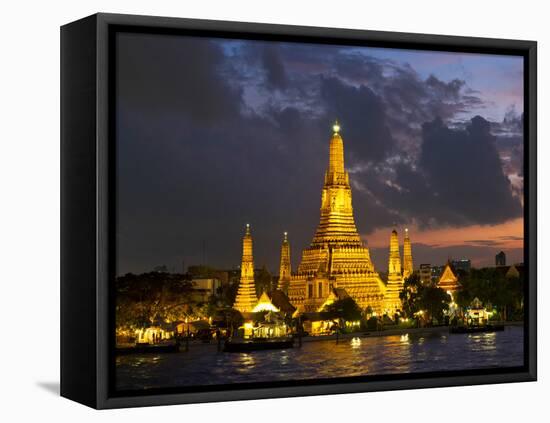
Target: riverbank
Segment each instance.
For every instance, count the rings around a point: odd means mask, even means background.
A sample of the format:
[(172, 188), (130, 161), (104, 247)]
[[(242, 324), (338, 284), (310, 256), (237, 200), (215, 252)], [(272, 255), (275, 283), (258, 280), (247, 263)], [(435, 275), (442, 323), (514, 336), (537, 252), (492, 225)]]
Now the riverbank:
[[(400, 336), (411, 334), (416, 335), (445, 334), (449, 334), (449, 326), (435, 326), (433, 327), (409, 328), (388, 328), (378, 331), (369, 331), (327, 335), (311, 336), (302, 337), (302, 343), (317, 342), (323, 341), (350, 340), (354, 338), (368, 338), (377, 337)], [(198, 347), (206, 349), (223, 348), (223, 340), (219, 348), (215, 339), (209, 342), (205, 342), (197, 340), (191, 340), (188, 344), (190, 348), (196, 349)], [(507, 326), (523, 327), (524, 322), (491, 322), (495, 324)], [(116, 348), (132, 348), (135, 344), (119, 344)], [(184, 352), (185, 345), (185, 341), (180, 342), (180, 352)], [(298, 340), (296, 337), (294, 346), (298, 346)]]
[[(327, 341), (331, 340), (336, 341), (337, 337), (340, 340), (358, 338), (362, 338), (386, 336), (399, 336), (408, 334), (427, 335), (437, 333), (449, 333), (449, 326), (435, 326), (433, 327), (409, 328), (390, 328), (377, 331), (372, 331), (348, 333), (334, 335), (307, 336), (302, 338), (302, 342), (306, 342)], [(523, 326), (525, 322), (494, 322), (497, 324), (507, 326)]]

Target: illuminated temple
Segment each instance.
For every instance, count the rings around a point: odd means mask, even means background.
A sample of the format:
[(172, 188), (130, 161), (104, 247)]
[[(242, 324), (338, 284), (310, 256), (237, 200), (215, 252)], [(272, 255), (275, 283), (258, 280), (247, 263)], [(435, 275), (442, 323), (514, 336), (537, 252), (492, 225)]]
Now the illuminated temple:
[(254, 275), (253, 244), (249, 226), (247, 223), (245, 234), (243, 238), (242, 255), (241, 274), (236, 299), (233, 308), (243, 313), (247, 313), (252, 312), (258, 302), (255, 286)]
[[(398, 235), (395, 229), (391, 235), (387, 284), (383, 281), (372, 263), (368, 247), (363, 242), (357, 230), (353, 214), (352, 197), (349, 175), (344, 166), (344, 148), (339, 125), (335, 122), (329, 148), (329, 163), (325, 173), (321, 199), (320, 221), (310, 246), (302, 252), (301, 261), (295, 273), (291, 273), (290, 248), (286, 232), (281, 248), (279, 279), (277, 289), (285, 293), (298, 313), (322, 311), (323, 306), (335, 291), (347, 293), (363, 309), (369, 307), (378, 314), (392, 315), (401, 308), (399, 293), (403, 286), (404, 279), (412, 274), (413, 268), (411, 245), (407, 229), (405, 233), (403, 265), (400, 258)], [(241, 276), (234, 308), (242, 312), (251, 312), (259, 302), (254, 288), (252, 249), (252, 241), (248, 225), (243, 242), (243, 259), (241, 269)]]
[(295, 274), (291, 277), (288, 295), (291, 302), (299, 311), (308, 312), (318, 311), (334, 288), (343, 288), (363, 308), (370, 306), (379, 313), (384, 311), (384, 298), (386, 291), (386, 286), (373, 266), (368, 249), (362, 242), (355, 224), (352, 203), (352, 196), (349, 175), (344, 166), (344, 151), (343, 140), (339, 133), (340, 128), (337, 122), (334, 127), (329, 149), (329, 163), (325, 175), (321, 201), (320, 222), (310, 246), (303, 251), (301, 261)]
[(403, 287), (403, 275), (401, 265), (401, 261), (399, 249), (399, 244), (397, 231), (393, 229), (390, 239), (390, 247), (388, 265), (388, 274), (384, 304), (385, 311), (392, 314), (401, 308), (401, 303), (399, 295)]
[(280, 266), (279, 273), (278, 289), (282, 291), (286, 294), (288, 293), (288, 288), (290, 283), (291, 271), (290, 244), (289, 246), (287, 231), (284, 234), (284, 239), (281, 248)]

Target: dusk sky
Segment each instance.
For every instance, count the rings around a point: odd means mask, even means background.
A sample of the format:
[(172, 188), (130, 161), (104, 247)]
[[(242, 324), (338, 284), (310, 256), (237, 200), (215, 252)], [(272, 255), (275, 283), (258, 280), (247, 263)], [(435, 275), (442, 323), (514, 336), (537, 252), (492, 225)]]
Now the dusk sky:
[(117, 274), (147, 271), (164, 264), (172, 271), (182, 271), (182, 265), (207, 264), (223, 269), (240, 265), (241, 242), (245, 224), (250, 223), (254, 240), (255, 263), (277, 273), (282, 233), (288, 230), (294, 270), (298, 265), (302, 249), (308, 246), (317, 226), (332, 123), (338, 118), (344, 143), (346, 164), (352, 186), (355, 220), (378, 271), (386, 271), (391, 230), (409, 228), (416, 268), (421, 263), (442, 264), (449, 258), (470, 258), (474, 266), (493, 265), (495, 253), (504, 249), (510, 262), (523, 262), (523, 62), (521, 57), (288, 43), (119, 33), (117, 64), (117, 208)]

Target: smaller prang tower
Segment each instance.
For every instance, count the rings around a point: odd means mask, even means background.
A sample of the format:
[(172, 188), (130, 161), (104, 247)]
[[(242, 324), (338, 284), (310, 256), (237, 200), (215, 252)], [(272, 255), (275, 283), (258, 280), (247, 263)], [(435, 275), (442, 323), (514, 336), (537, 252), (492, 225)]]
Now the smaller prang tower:
[(405, 279), (412, 275), (413, 271), (414, 271), (413, 264), (412, 251), (411, 244), (409, 236), (409, 232), (407, 228), (405, 230), (404, 242), (403, 273), (403, 278)]
[(249, 223), (247, 224), (245, 234), (243, 238), (243, 248), (241, 270), (241, 275), (237, 294), (233, 308), (242, 313), (247, 313), (252, 312), (258, 301), (256, 293), (254, 278), (253, 244)]
[(384, 299), (384, 311), (391, 316), (397, 311), (401, 309), (401, 302), (399, 295), (403, 287), (403, 276), (401, 266), (401, 260), (400, 256), (398, 235), (396, 230), (393, 230), (390, 239), (390, 246), (388, 268), (388, 278), (386, 292)]
[(278, 287), (278, 289), (282, 291), (287, 295), (290, 282), (291, 272), (290, 247), (288, 239), (288, 233), (284, 231), (284, 237), (281, 248), (280, 265)]

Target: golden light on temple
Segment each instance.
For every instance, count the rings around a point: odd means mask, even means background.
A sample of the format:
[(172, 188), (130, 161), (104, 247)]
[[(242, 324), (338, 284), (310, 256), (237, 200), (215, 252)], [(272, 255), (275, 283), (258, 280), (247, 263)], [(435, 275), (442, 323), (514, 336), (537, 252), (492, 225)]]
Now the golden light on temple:
[(236, 299), (233, 307), (241, 312), (252, 312), (257, 303), (258, 299), (256, 293), (254, 278), (253, 242), (250, 230), (250, 226), (247, 222), (246, 227), (246, 231), (243, 239), (241, 273)]
[[(413, 274), (411, 243), (405, 228), (404, 256), (403, 265), (400, 258), (398, 235), (395, 230), (391, 233), (387, 284), (382, 280), (371, 261), (369, 249), (363, 242), (356, 227), (352, 203), (352, 193), (349, 174), (345, 169), (344, 154), (344, 143), (340, 133), (340, 125), (336, 120), (332, 126), (333, 132), (329, 142), (329, 158), (324, 177), (324, 182), (321, 195), (320, 218), (314, 237), (308, 248), (303, 250), (300, 263), (296, 272), (292, 273), (288, 232), (283, 232), (284, 237), (281, 246), (279, 277), (277, 289), (286, 293), (290, 302), (296, 308), (295, 315), (303, 313), (321, 311), (328, 305), (338, 299), (350, 297), (363, 309), (370, 308), (372, 317), (386, 313), (392, 315), (402, 309), (399, 293), (403, 286), (404, 274)], [(252, 237), (250, 231), (250, 225), (246, 223), (246, 230), (243, 240), (243, 251), (240, 280), (234, 308), (245, 313), (277, 310), (265, 292), (258, 300), (256, 295), (254, 281), (254, 265), (252, 251)]]
[(258, 301), (257, 305), (254, 307), (253, 312), (260, 312), (264, 311), (273, 312), (279, 312), (279, 309), (275, 306), (272, 303), (268, 295), (264, 292)]
[(458, 278), (457, 278), (452, 269), (449, 261), (448, 261), (437, 283), (437, 286), (443, 289), (452, 296), (452, 294), (458, 290), (459, 286)]
[(404, 248), (403, 267), (401, 264), (401, 259), (399, 249), (399, 243), (397, 230), (392, 230), (390, 238), (390, 248), (388, 266), (388, 277), (386, 289), (386, 293), (384, 298), (385, 310), (391, 316), (401, 309), (401, 301), (399, 295), (404, 285), (404, 278), (412, 274), (412, 255), (410, 241), (407, 228), (405, 230)]
[(410, 241), (408, 228), (405, 228), (405, 233), (403, 247), (404, 254), (403, 259), (403, 278), (407, 278), (412, 274), (414, 270), (413, 263), (412, 252), (411, 241)]
[(325, 175), (321, 196), (320, 221), (310, 246), (304, 250), (297, 272), (291, 277), (288, 295), (291, 303), (305, 312), (316, 312), (325, 302), (333, 289), (341, 290), (351, 297), (363, 308), (370, 306), (376, 311), (382, 312), (386, 286), (374, 268), (370, 256), (369, 249), (363, 243), (356, 228), (352, 202), (352, 193), (348, 173), (345, 168), (343, 139), (339, 133), (340, 126), (336, 120), (332, 128), (333, 133), (329, 143), (329, 161)]
[(290, 245), (288, 239), (288, 234), (285, 230), (284, 234), (284, 238), (281, 246), (280, 263), (279, 274), (278, 289), (282, 291), (286, 294), (290, 283), (291, 273)]

